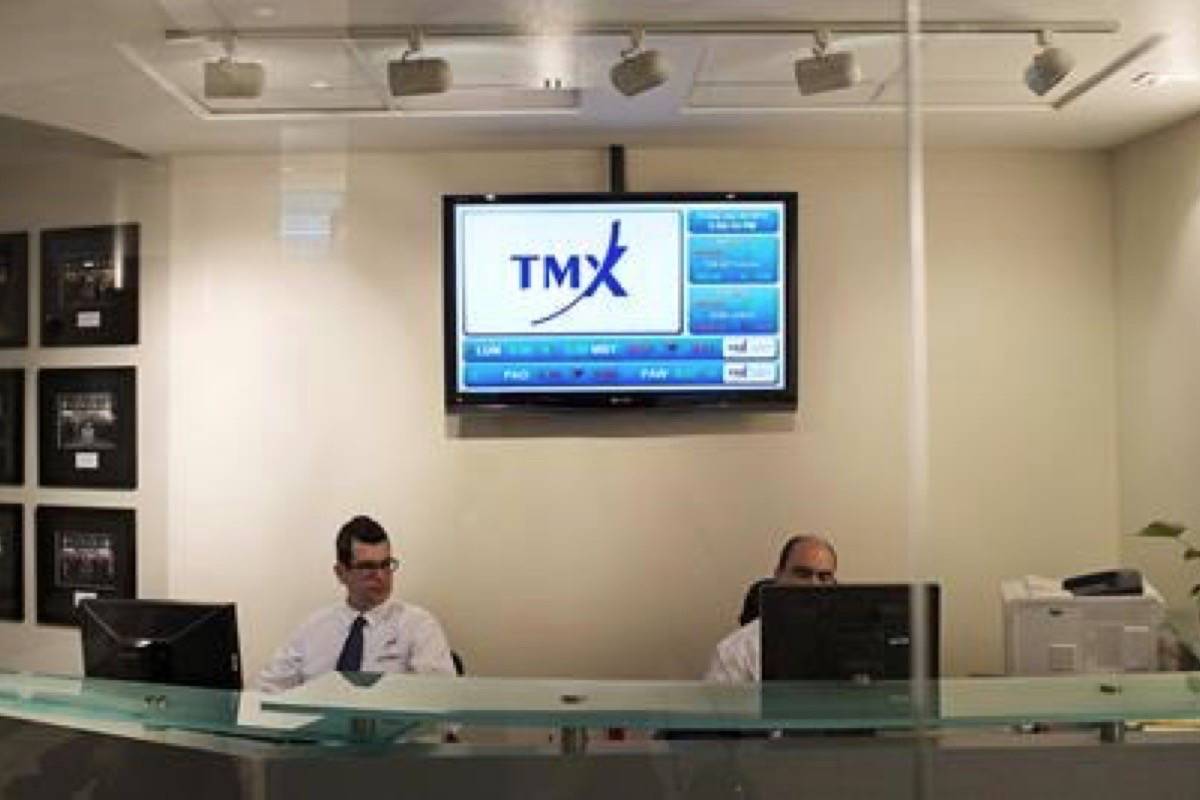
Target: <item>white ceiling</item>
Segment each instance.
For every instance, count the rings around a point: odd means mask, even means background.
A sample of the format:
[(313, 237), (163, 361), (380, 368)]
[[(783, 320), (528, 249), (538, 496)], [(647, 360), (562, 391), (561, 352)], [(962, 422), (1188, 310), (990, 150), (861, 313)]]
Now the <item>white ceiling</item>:
[[(146, 153), (280, 149), (523, 146), (588, 146), (600, 144), (718, 144), (895, 145), (903, 140), (902, 40), (895, 36), (835, 36), (836, 48), (854, 51), (864, 70), (862, 86), (805, 99), (795, 89), (791, 63), (812, 48), (809, 36), (648, 37), (670, 63), (671, 81), (644, 95), (627, 100), (608, 85), (607, 71), (625, 42), (613, 37), (428, 40), (425, 49), (452, 62), (456, 89), (446, 96), (388, 105), (385, 64), (405, 49), (403, 41), (242, 41), (237, 56), (265, 63), (268, 89), (260, 101), (204, 102), (200, 90), (201, 63), (222, 51), (210, 41), (166, 42), (167, 28), (337, 27), (383, 25), (512, 24), (542, 29), (603, 22), (856, 19), (901, 21), (900, 0), (833, 0), (740, 2), (708, 0), (609, 0), (590, 3), (547, 0), (421, 0), (39, 0), (0, 3), (0, 115), (71, 129)], [(1035, 50), (1032, 35), (939, 35), (926, 37), (922, 45), (926, 132), (933, 143), (965, 146), (1108, 147), (1200, 111), (1200, 3), (1195, 0), (927, 0), (922, 12), (927, 20), (1117, 20), (1117, 34), (1058, 34), (1055, 43), (1072, 51), (1077, 61), (1073, 75), (1044, 99), (1028, 93), (1020, 75)], [(1059, 112), (1050, 103), (1156, 32), (1170, 38)], [(1147, 70), (1182, 77), (1179, 81), (1144, 89), (1131, 78)], [(546, 78), (561, 80), (560, 90), (542, 89)], [(20, 137), (0, 135), (0, 151)]]

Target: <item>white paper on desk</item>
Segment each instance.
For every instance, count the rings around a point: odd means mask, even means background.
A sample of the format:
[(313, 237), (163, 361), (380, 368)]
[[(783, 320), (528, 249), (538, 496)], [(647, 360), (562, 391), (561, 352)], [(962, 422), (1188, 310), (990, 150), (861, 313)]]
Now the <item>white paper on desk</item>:
[(78, 697), (82, 691), (82, 680), (77, 678), (46, 676), (29, 673), (0, 674), (0, 694), (7, 694), (26, 700), (44, 696), (59, 696)]
[(1031, 574), (1024, 576), (1023, 580), (1031, 598), (1047, 598), (1070, 597), (1071, 593), (1063, 589), (1062, 580)]
[(318, 715), (298, 714), (263, 710), (261, 704), (265, 695), (252, 691), (243, 691), (239, 699), (237, 725), (242, 726), (281, 730), (295, 730), (316, 722), (322, 718)]

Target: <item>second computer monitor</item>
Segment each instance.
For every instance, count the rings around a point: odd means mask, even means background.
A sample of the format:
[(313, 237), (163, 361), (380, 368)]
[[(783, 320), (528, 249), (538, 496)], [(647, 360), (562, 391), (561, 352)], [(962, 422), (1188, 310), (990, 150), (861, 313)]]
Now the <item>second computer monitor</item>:
[(926, 677), (939, 677), (940, 590), (936, 584), (920, 584), (924, 602), (925, 630), (915, 631), (912, 624), (912, 584), (853, 584), (826, 586), (764, 586), (761, 593), (762, 622), (761, 674), (764, 680), (802, 681), (807, 680), (850, 681), (905, 680), (912, 677), (913, 646), (924, 640)]
[(196, 687), (238, 690), (242, 688), (241, 668), (235, 606), (231, 604), (207, 604), (144, 600), (100, 599), (81, 602), (81, 634), (86, 677), (131, 680)]

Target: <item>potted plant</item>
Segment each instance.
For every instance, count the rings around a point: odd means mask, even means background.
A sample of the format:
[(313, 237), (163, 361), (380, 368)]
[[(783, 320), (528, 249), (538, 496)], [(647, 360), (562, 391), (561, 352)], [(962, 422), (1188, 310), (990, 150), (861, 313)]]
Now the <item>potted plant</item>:
[[(1185, 561), (1200, 560), (1200, 549), (1183, 535), (1188, 531), (1185, 526), (1175, 523), (1156, 520), (1151, 522), (1134, 535), (1141, 537), (1154, 538), (1168, 538), (1176, 540), (1182, 549), (1181, 556)], [(1190, 587), (1190, 594), (1194, 597), (1200, 596), (1200, 582)]]

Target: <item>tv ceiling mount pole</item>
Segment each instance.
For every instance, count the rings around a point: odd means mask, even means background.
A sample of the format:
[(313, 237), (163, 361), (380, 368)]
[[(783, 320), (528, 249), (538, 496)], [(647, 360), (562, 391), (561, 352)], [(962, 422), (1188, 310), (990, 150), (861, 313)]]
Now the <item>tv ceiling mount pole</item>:
[(624, 145), (610, 145), (608, 149), (609, 159), (609, 193), (624, 193), (626, 189), (626, 172), (625, 149)]

